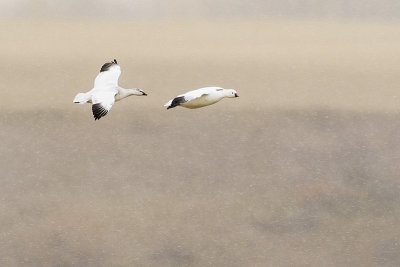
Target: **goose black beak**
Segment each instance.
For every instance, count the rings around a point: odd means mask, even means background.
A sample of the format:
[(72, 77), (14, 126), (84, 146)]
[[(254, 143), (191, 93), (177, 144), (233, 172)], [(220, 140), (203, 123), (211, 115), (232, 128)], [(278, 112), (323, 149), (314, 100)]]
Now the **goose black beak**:
[(148, 96), (147, 95), (146, 93), (142, 91), (142, 95), (144, 96)]
[(235, 92), (235, 97), (239, 97), (240, 96), (236, 93)]

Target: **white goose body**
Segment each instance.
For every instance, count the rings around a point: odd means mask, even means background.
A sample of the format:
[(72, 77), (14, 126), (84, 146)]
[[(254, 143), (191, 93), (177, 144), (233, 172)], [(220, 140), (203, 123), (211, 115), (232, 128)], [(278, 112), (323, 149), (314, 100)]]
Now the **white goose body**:
[(106, 63), (102, 66), (100, 72), (97, 76), (95, 80), (93, 89), (86, 93), (80, 93), (76, 95), (73, 102), (81, 104), (92, 103), (92, 110), (95, 121), (106, 115), (110, 110), (115, 102), (132, 95), (148, 95), (140, 89), (136, 88), (130, 89), (125, 89), (118, 86), (118, 79), (121, 73), (120, 67), (114, 58), (114, 61)]
[(194, 109), (214, 104), (218, 102), (224, 98), (228, 98), (239, 97), (236, 91), (232, 89), (225, 89), (221, 87), (205, 87), (182, 94), (167, 102), (164, 106), (168, 109), (173, 108), (177, 106), (181, 106), (187, 108)]

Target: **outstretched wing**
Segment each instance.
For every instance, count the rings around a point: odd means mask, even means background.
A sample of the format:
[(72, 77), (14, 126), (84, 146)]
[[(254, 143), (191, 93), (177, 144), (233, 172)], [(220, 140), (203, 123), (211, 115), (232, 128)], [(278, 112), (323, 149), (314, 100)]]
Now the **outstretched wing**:
[(94, 83), (94, 88), (100, 88), (113, 87), (118, 86), (118, 80), (121, 73), (121, 70), (119, 65), (118, 65), (116, 60), (114, 58), (114, 61), (108, 62), (104, 64), (101, 68), (100, 72), (97, 76)]
[(115, 101), (115, 95), (118, 91), (98, 91), (92, 95), (92, 110), (95, 120), (97, 120), (106, 115), (110, 110)]
[(205, 87), (196, 90), (190, 91), (184, 94), (178, 96), (178, 97), (182, 97), (182, 95), (185, 99), (187, 103), (188, 102), (201, 97), (215, 92), (215, 91), (219, 91), (224, 89), (220, 87)]
[(218, 87), (204, 87), (206, 88), (201, 88), (196, 90), (190, 91), (183, 94), (179, 95), (173, 99), (167, 102), (164, 106), (171, 108), (172, 108), (186, 102), (188, 102), (201, 97), (209, 94), (213, 91), (218, 90), (222, 90), (222, 88)]

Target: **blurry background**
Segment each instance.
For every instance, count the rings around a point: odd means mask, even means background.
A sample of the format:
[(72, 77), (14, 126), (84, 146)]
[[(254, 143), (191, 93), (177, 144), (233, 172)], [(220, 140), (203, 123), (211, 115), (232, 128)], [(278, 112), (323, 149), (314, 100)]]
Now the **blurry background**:
[[(282, 1), (190, 0), (90, 1), (0, 0), (0, 71), (3, 82), (0, 92), (0, 266), (367, 266), (398, 266), (400, 262), (400, 193), (400, 124), (399, 115), (400, 5), (398, 1), (337, 1), (293, 0)], [(148, 93), (148, 97), (131, 97), (116, 104), (107, 116), (94, 122), (90, 106), (71, 103), (76, 93), (90, 90), (102, 64), (116, 58), (123, 70), (119, 83), (122, 87), (139, 87)], [(166, 111), (163, 104), (179, 93), (211, 85), (237, 89), (240, 98), (226, 99), (215, 105), (196, 110), (178, 108)]]

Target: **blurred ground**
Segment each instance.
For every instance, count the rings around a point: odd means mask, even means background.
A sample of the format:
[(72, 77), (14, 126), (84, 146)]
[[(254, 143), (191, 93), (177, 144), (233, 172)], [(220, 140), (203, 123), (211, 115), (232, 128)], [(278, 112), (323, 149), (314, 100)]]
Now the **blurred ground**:
[[(400, 124), (398, 117), (399, 25), (395, 23), (371, 22), (295, 21), (264, 20), (260, 21), (162, 21), (150, 23), (108, 23), (56, 21), (2, 22), (1, 71), (4, 83), (0, 95), (0, 160), (1, 164), (0, 195), (0, 262), (2, 266), (346, 266), (398, 266), (400, 262), (399, 192)], [(72, 100), (76, 93), (90, 90), (101, 64), (117, 58), (122, 68), (120, 86), (143, 88), (149, 97), (132, 97), (117, 103), (106, 117), (94, 123), (89, 106), (73, 105)], [(216, 105), (197, 110), (175, 109), (167, 111), (161, 106), (170, 98), (182, 92), (208, 85), (217, 85), (238, 90), (240, 98), (223, 100)]]

